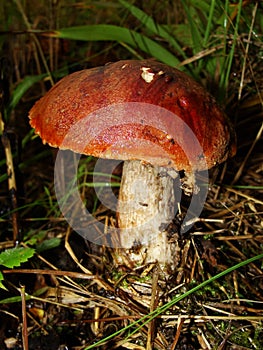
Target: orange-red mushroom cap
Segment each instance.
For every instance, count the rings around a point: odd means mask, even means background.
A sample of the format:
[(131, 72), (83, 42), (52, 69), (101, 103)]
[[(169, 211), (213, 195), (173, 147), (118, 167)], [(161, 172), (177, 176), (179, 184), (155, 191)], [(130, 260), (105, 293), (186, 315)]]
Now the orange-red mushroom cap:
[[(235, 140), (231, 125), (213, 97), (191, 78), (181, 71), (152, 60), (128, 60), (109, 64), (99, 67), (80, 71), (69, 75), (62, 79), (43, 97), (34, 105), (29, 114), (30, 123), (42, 140), (52, 146), (98, 157), (127, 160), (138, 159), (157, 165), (173, 167), (177, 170), (195, 171), (210, 168), (224, 161), (235, 153)], [(201, 147), (196, 147), (196, 141)]]

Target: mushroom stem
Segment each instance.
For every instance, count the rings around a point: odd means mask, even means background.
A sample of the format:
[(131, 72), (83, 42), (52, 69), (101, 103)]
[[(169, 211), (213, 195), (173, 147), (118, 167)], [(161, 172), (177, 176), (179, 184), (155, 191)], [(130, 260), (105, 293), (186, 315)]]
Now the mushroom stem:
[(158, 262), (162, 268), (173, 270), (177, 264), (178, 260), (178, 244), (177, 239), (172, 239), (167, 232), (167, 226), (171, 223), (175, 216), (176, 207), (175, 188), (175, 179), (169, 175), (166, 168), (151, 165), (141, 161), (126, 161), (124, 164), (121, 185), (119, 195), (117, 215), (118, 219), (118, 225), (120, 229), (120, 240), (121, 246), (125, 251), (128, 258), (132, 266), (142, 263)]

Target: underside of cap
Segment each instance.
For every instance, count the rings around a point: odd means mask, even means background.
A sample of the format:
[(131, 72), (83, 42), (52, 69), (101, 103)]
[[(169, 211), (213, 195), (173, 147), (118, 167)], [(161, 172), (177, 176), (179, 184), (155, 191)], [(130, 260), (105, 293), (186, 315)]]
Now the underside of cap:
[(62, 79), (42, 98), (31, 109), (29, 116), (31, 125), (44, 142), (52, 146), (98, 157), (128, 160), (137, 159), (157, 165), (172, 167), (178, 170), (196, 171), (210, 168), (222, 162), (235, 153), (234, 133), (228, 120), (215, 101), (202, 87), (182, 72), (155, 61), (150, 60), (132, 61), (121, 61), (92, 69), (85, 70), (74, 73)]

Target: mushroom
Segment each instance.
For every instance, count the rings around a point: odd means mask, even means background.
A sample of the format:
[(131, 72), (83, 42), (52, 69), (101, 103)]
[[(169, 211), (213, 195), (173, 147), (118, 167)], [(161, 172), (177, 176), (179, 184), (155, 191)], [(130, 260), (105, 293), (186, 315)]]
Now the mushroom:
[[(169, 230), (170, 225), (174, 220), (181, 194), (180, 187), (187, 193), (200, 194), (200, 187), (196, 181), (196, 173), (209, 169), (223, 162), (235, 153), (235, 140), (232, 128), (227, 118), (217, 104), (214, 98), (197, 83), (183, 72), (153, 60), (126, 60), (91, 69), (79, 71), (69, 75), (62, 79), (43, 97), (34, 105), (29, 114), (30, 123), (42, 140), (52, 146), (99, 158), (124, 160), (123, 170), (117, 208), (117, 216), (119, 247), (123, 248), (131, 265), (158, 261), (162, 267), (174, 269), (178, 262), (178, 243)], [(202, 203), (197, 205), (197, 211), (193, 210), (192, 219), (185, 220), (182, 227), (186, 231), (202, 210)], [(177, 174), (182, 171), (184, 172), (182, 178)]]

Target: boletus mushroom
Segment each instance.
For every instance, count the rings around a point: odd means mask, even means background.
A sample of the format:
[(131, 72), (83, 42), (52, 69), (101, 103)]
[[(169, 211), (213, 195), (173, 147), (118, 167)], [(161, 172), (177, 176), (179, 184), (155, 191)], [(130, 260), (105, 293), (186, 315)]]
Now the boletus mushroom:
[[(232, 128), (227, 118), (217, 104), (214, 98), (197, 83), (183, 72), (153, 60), (126, 60), (91, 69), (79, 71), (69, 75), (62, 79), (43, 97), (32, 107), (29, 116), (31, 125), (44, 142), (52, 146), (100, 158), (124, 160), (123, 170), (117, 209), (117, 225), (119, 229), (119, 246), (123, 247), (131, 265), (158, 261), (162, 267), (174, 269), (178, 262), (178, 244), (168, 230), (175, 217), (178, 206), (178, 189), (180, 185), (185, 191), (198, 193), (199, 189), (195, 182), (195, 174), (200, 171), (205, 171), (223, 162), (235, 153), (235, 145)], [(178, 178), (178, 173), (183, 171), (184, 175)]]

